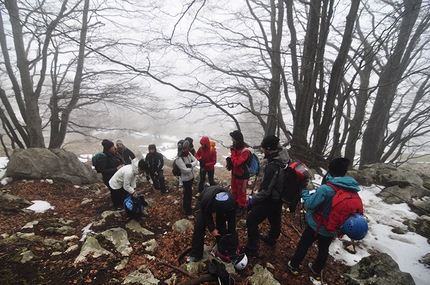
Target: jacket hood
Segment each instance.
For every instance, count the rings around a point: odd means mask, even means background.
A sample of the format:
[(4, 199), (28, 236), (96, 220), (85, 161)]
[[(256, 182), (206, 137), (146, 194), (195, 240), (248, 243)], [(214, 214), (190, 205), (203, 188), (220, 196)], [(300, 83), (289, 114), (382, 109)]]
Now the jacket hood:
[(349, 190), (354, 192), (358, 192), (361, 190), (359, 186), (357, 181), (352, 177), (348, 176), (336, 177), (332, 177), (329, 173), (327, 176), (327, 182), (338, 186), (340, 187), (349, 189)]
[(209, 137), (205, 136), (203, 136), (200, 141), (200, 144), (204, 145), (202, 144), (206, 145), (207, 148), (210, 148), (210, 141)]
[(282, 147), (283, 148), (279, 148), (278, 152), (273, 153), (266, 158), (270, 161), (273, 157), (273, 160), (280, 164), (285, 165), (287, 165), (288, 164), (290, 159), (289, 154), (286, 148)]
[(134, 174), (138, 174), (139, 173), (138, 168), (139, 159), (138, 158), (134, 158), (131, 163), (133, 172)]
[(154, 144), (149, 144), (148, 147), (148, 151), (152, 149), (156, 149), (154, 150), (157, 151), (156, 145)]

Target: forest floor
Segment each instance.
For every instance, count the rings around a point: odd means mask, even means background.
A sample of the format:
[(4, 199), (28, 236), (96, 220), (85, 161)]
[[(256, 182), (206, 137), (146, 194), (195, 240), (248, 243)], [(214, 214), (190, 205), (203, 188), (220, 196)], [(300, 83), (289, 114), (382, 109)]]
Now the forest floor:
[[(128, 263), (123, 270), (115, 270), (122, 255), (118, 252), (113, 256), (104, 255), (97, 258), (90, 258), (83, 262), (73, 264), (80, 251), (63, 252), (59, 255), (52, 255), (52, 250), (38, 239), (17, 238), (11, 243), (0, 237), (0, 284), (120, 284), (125, 277), (145, 264), (157, 279), (161, 280), (159, 284), (168, 284), (164, 282), (176, 275), (176, 279), (172, 284), (178, 284), (204, 274), (204, 270), (191, 277), (178, 270), (185, 261), (185, 258), (178, 260), (179, 255), (191, 246), (192, 229), (184, 233), (173, 231), (172, 226), (175, 221), (187, 217), (182, 209), (182, 192), (178, 189), (176, 178), (166, 173), (167, 183), (169, 193), (163, 194), (153, 189), (151, 183), (141, 183), (138, 189), (138, 193), (154, 200), (154, 206), (146, 208), (149, 215), (139, 220), (140, 225), (155, 234), (151, 236), (145, 236), (127, 230), (130, 243), (133, 250), (130, 254)], [(83, 229), (92, 222), (99, 220), (102, 213), (113, 208), (109, 192), (106, 188), (96, 184), (78, 188), (71, 184), (63, 181), (56, 181), (52, 184), (35, 181), (31, 183), (17, 180), (0, 187), (1, 191), (32, 201), (41, 199), (48, 202), (56, 208), (42, 213), (27, 212), (9, 207), (5, 201), (0, 201), (0, 233), (3, 237), (7, 234), (12, 235), (22, 232), (32, 232), (45, 238), (62, 240), (64, 236), (55, 235), (46, 231), (53, 219), (73, 220), (72, 227), (76, 229), (75, 235), (81, 238)], [(236, 272), (241, 281), (235, 284), (249, 284), (246, 278), (252, 275), (254, 266), (258, 264), (268, 269), (281, 284), (312, 284), (310, 279), (312, 275), (307, 267), (308, 263), (313, 261), (317, 253), (317, 247), (311, 247), (302, 265), (302, 273), (298, 276), (291, 275), (287, 269), (286, 264), (293, 254), (305, 224), (302, 214), (283, 211), (282, 233), (275, 248), (261, 243), (258, 256), (250, 257), (248, 265), (244, 270)], [(348, 267), (330, 257), (323, 273), (323, 281), (327, 284), (344, 284), (342, 277)], [(103, 225), (90, 228), (97, 233), (116, 227), (126, 228), (127, 219), (124, 213), (118, 218), (109, 218)], [(34, 258), (26, 263), (21, 263), (17, 257), (25, 250), (31, 250), (34, 254)], [(155, 238), (159, 245), (154, 252), (146, 252), (143, 242)], [(246, 243), (246, 229), (238, 229), (239, 238), (242, 245)], [(32, 229), (23, 229), (24, 225), (35, 220), (40, 222)], [(266, 220), (260, 227), (260, 234), (268, 231), (269, 225)], [(205, 240), (208, 245), (213, 245), (214, 241), (208, 234)], [(115, 252), (114, 246), (105, 241), (104, 247), (110, 247), (111, 251)], [(83, 199), (90, 199), (90, 203), (82, 204)], [(154, 260), (148, 259), (148, 255), (155, 256)], [(216, 175), (229, 175), (222, 171)], [(203, 284), (219, 284), (216, 282), (207, 282)], [(247, 219), (245, 215), (237, 219)], [(193, 198), (193, 205), (198, 201)]]

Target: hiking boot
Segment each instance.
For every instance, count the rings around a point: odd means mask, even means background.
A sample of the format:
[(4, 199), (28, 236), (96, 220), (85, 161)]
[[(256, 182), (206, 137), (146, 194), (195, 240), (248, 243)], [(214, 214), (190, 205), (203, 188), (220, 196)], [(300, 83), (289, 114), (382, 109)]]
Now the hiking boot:
[(298, 276), (300, 273), (300, 271), (298, 267), (294, 267), (291, 265), (291, 261), (290, 260), (287, 264), (287, 266), (290, 271), (294, 276)]
[(315, 271), (313, 267), (313, 263), (309, 263), (308, 266), (310, 270), (314, 275), (316, 280), (320, 281), (321, 279), (320, 272)]
[(248, 256), (257, 256), (258, 254), (258, 250), (252, 250), (248, 248), (246, 247), (248, 246), (243, 246), (239, 247), (239, 249), (240, 253), (244, 253)]
[(199, 261), (200, 259), (201, 258), (193, 257), (194, 256), (190, 256), (186, 259), (186, 263), (195, 262)]
[(277, 241), (277, 239), (273, 239), (267, 235), (264, 235), (260, 234), (259, 239), (266, 243), (268, 245), (272, 247), (274, 247), (276, 245)]
[(239, 208), (236, 213), (236, 217), (241, 217), (244, 213), (244, 207), (239, 207)]

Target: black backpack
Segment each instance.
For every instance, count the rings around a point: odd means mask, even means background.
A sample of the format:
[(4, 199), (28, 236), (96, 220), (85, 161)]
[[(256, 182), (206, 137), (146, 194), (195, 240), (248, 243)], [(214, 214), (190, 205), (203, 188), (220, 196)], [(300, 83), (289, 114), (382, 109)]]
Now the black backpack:
[(288, 205), (291, 212), (294, 212), (301, 197), (301, 190), (305, 188), (309, 179), (309, 173), (306, 165), (298, 160), (292, 160), (286, 165), (282, 165), (277, 162), (273, 163), (280, 167), (278, 171), (275, 175), (270, 184), (269, 187), (273, 187), (279, 181), (283, 181), (282, 186), (283, 184), (282, 190), (280, 194), (282, 201)]
[[(181, 176), (181, 171), (177, 165), (176, 162), (176, 158), (173, 162), (172, 174), (175, 176)], [(183, 158), (182, 159), (183, 161)]]
[(144, 208), (148, 206), (148, 204), (145, 200), (143, 196), (134, 197), (132, 195), (128, 196), (124, 199), (124, 208), (127, 216), (128, 218), (137, 220), (141, 218), (143, 214)]
[(103, 152), (98, 152), (100, 153), (96, 153), (92, 158), (92, 164), (95, 168), (95, 169), (99, 174), (100, 172), (100, 170), (98, 168), (98, 160), (100, 156), (105, 156), (107, 155)]

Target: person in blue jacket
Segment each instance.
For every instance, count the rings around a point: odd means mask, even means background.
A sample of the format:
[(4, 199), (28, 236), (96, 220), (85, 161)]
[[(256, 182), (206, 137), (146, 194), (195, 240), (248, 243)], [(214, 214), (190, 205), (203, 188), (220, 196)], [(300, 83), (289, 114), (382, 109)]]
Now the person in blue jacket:
[[(317, 223), (314, 218), (313, 212), (323, 210), (323, 214), (327, 220), (332, 206), (332, 200), (336, 192), (333, 188), (327, 185), (323, 184), (311, 195), (308, 190), (302, 190), (302, 197), (305, 206), (309, 211), (306, 213), (307, 225), (298, 244), (294, 255), (287, 265), (292, 274), (296, 276), (300, 274), (299, 266), (305, 257), (310, 246), (317, 240), (318, 242), (318, 255), (314, 262), (308, 264), (311, 271), (315, 276), (317, 280), (320, 280), (321, 271), (325, 266), (328, 258), (330, 245), (337, 233), (327, 231), (324, 225)], [(340, 187), (349, 189), (350, 191), (359, 192), (360, 190), (358, 183), (354, 178), (345, 175), (348, 169), (350, 163), (349, 159), (340, 157), (332, 160), (329, 164), (328, 174), (323, 178), (323, 183), (327, 182)]]

